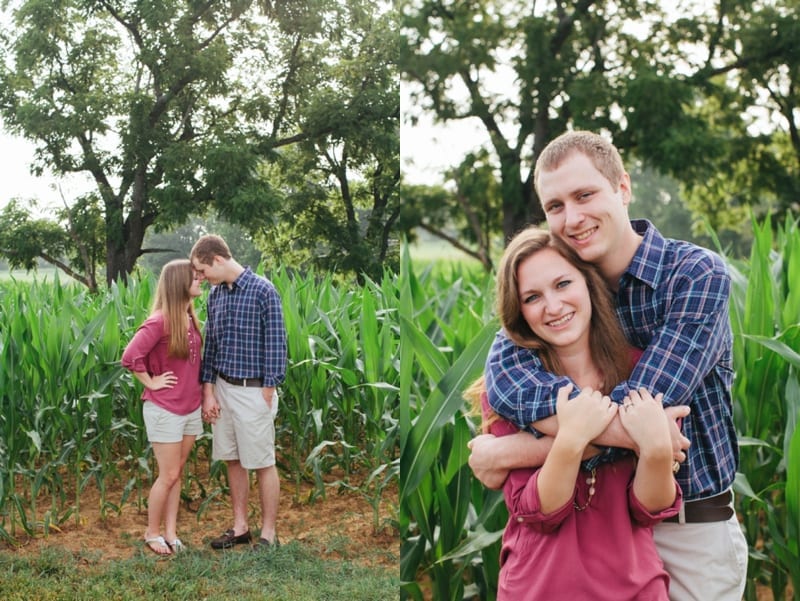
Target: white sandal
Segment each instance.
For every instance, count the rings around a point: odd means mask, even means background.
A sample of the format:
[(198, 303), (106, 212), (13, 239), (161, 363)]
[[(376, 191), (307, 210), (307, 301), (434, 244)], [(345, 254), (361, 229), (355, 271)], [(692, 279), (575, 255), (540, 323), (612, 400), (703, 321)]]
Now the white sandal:
[[(155, 554), (161, 556), (167, 556), (172, 554), (172, 550), (171, 546), (167, 543), (163, 537), (159, 535), (159, 536), (147, 538), (143, 541), (147, 547), (147, 548)], [(155, 549), (150, 543), (157, 543), (162, 549), (166, 549), (166, 552), (160, 552)]]
[(165, 541), (174, 554), (185, 550), (185, 546), (180, 539), (176, 537), (174, 541), (171, 542)]

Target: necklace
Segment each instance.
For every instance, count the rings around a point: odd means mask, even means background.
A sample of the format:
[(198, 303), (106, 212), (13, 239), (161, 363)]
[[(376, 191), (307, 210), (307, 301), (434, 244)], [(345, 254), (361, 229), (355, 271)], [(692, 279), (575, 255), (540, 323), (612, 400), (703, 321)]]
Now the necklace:
[(573, 501), (574, 508), (578, 511), (582, 511), (586, 509), (590, 504), (591, 500), (595, 493), (596, 473), (596, 468), (592, 468), (590, 475), (586, 478), (586, 482), (588, 486), (588, 494), (587, 499), (584, 505), (578, 505), (577, 501)]
[(197, 357), (197, 349), (196, 347), (197, 343), (193, 335), (193, 331), (191, 325), (192, 323), (190, 318), (190, 324), (187, 333), (189, 352), (189, 359), (191, 364), (195, 364)]

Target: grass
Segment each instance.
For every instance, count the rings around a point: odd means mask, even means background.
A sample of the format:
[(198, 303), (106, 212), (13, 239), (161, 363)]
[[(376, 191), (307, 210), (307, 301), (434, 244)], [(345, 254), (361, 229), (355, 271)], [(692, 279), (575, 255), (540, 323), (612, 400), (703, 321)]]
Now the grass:
[(0, 552), (0, 598), (9, 601), (36, 599), (40, 601), (106, 599), (119, 601), (150, 598), (225, 600), (235, 598), (239, 601), (257, 600), (328, 601), (380, 601), (398, 598), (399, 574), (387, 568), (368, 568), (345, 561), (322, 560), (306, 547), (292, 541), (269, 553), (238, 550), (220, 553), (193, 549), (169, 559), (160, 559), (143, 549), (136, 557), (114, 562), (101, 562), (90, 552), (74, 554), (60, 548), (45, 548), (36, 556), (24, 557), (8, 552)]

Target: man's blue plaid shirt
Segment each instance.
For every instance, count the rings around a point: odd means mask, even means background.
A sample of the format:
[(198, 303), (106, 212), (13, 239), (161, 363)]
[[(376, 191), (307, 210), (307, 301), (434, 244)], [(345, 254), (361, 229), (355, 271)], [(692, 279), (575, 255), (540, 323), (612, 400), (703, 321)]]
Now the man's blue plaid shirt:
[(215, 382), (218, 372), (233, 378), (261, 379), (263, 387), (276, 387), (284, 380), (287, 360), (286, 333), (280, 297), (273, 284), (268, 280), (253, 273), (249, 267), (229, 286), (223, 283), (214, 287), (208, 296), (204, 350), (201, 375), (201, 382)]
[[(733, 380), (732, 341), (728, 308), (731, 280), (723, 260), (715, 253), (687, 242), (666, 239), (646, 220), (634, 220), (631, 225), (644, 237), (632, 262), (620, 280), (616, 300), (617, 315), (631, 345), (646, 350), (628, 380), (618, 385), (610, 396), (619, 403), (631, 389), (645, 388), (654, 394), (664, 393), (664, 406), (690, 405), (692, 413), (683, 420), (683, 432), (691, 442), (687, 459), (676, 476), (686, 501), (701, 499), (721, 493), (732, 485), (738, 464), (738, 446), (733, 421), (730, 389)], [(536, 433), (530, 424), (555, 414), (557, 390), (571, 380), (544, 371), (535, 351), (516, 347), (501, 330), (495, 339), (486, 363), (486, 380), (489, 402), (493, 410), (519, 427)], [(615, 458), (613, 452), (603, 456), (606, 460)]]

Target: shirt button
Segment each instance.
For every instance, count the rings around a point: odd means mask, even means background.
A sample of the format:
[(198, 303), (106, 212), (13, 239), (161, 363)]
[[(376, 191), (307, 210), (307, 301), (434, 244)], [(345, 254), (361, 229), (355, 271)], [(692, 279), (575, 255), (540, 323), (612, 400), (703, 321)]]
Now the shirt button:
[(524, 522), (524, 518), (522, 517), (517, 517), (517, 522), (520, 523)]

